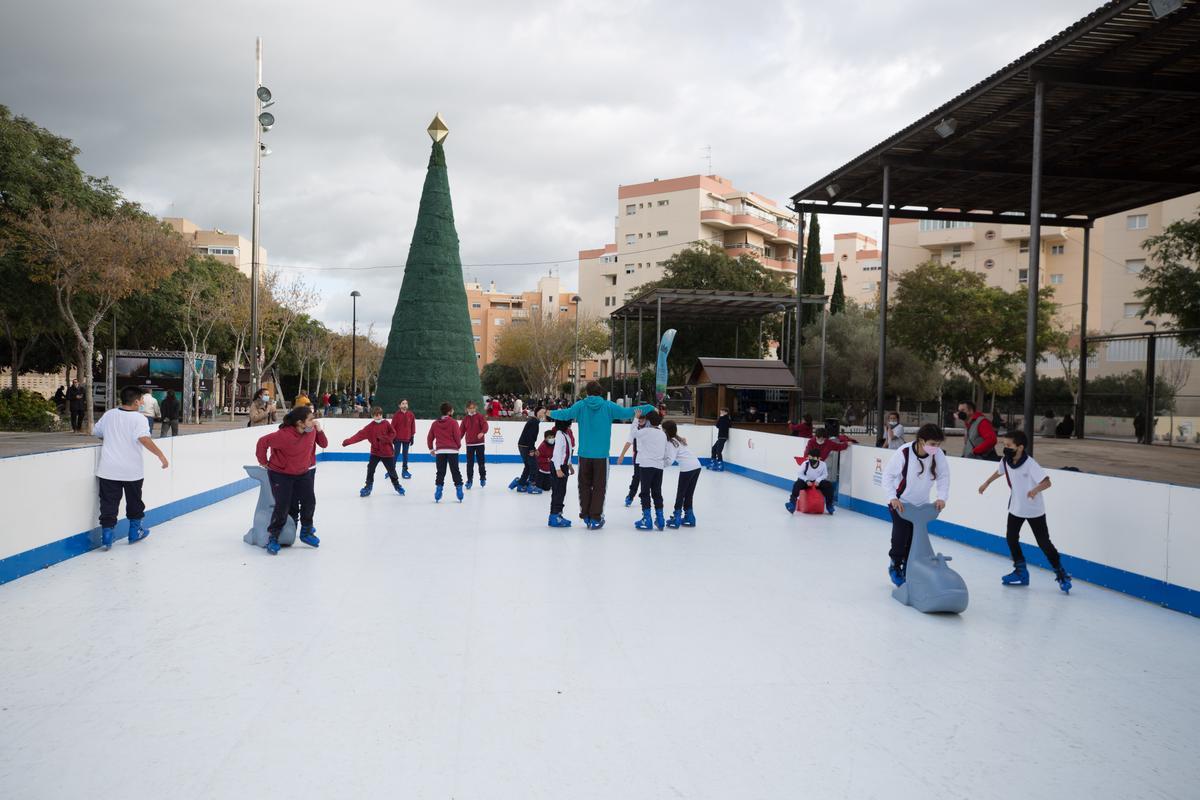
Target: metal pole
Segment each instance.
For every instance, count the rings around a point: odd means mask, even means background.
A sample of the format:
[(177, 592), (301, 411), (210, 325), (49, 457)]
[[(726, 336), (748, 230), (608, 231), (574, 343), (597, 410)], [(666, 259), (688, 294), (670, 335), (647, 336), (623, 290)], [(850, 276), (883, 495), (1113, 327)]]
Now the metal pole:
[[(655, 358), (657, 358), (658, 349), (661, 345), (662, 329), (661, 296), (656, 299), (656, 335), (654, 345)], [(657, 396), (657, 384), (655, 380), (654, 392), (653, 395), (656, 406), (659, 400)]]
[(740, 326), (735, 322), (735, 349), (734, 358), (738, 358), (740, 354), (740, 344), (739, 340), (740, 332)]
[(622, 394), (623, 398), (628, 398), (628, 374), (629, 370), (628, 333), (628, 316), (623, 317), (624, 338), (622, 358), (623, 374), (623, 383)]
[(1084, 228), (1083, 246), (1081, 304), (1080, 347), (1080, 364), (1078, 374), (1078, 385), (1076, 415), (1076, 435), (1080, 440), (1085, 438), (1084, 428), (1086, 415), (1085, 406), (1088, 359), (1087, 333), (1088, 329), (1088, 298), (1090, 241), (1091, 223)]
[(251, 368), (251, 392), (257, 391), (261, 379), (259, 354), (259, 319), (258, 296), (260, 277), (259, 253), (261, 186), (261, 127), (258, 118), (262, 111), (261, 102), (257, 93), (258, 87), (262, 85), (262, 37), (256, 37), (256, 75), (253, 122), (255, 139), (254, 146), (251, 273), (251, 339), (250, 344)]
[(357, 395), (356, 388), (356, 309), (357, 293), (352, 293), (352, 336), (351, 387), (351, 407), (353, 407)]
[(1156, 344), (1157, 332), (1151, 334), (1147, 341), (1146, 382), (1146, 396), (1145, 400), (1146, 414), (1146, 421), (1145, 434), (1143, 443), (1147, 445), (1153, 444), (1155, 428), (1155, 391), (1156, 377), (1155, 373), (1156, 365)]
[(823, 302), (822, 309), (822, 326), (821, 335), (822, 339), (820, 363), (819, 384), (819, 415), (820, 419), (824, 420), (824, 400), (826, 357), (826, 335), (827, 307)]
[(576, 399), (580, 396), (580, 372), (579, 349), (579, 303), (577, 299), (574, 301), (575, 309), (574, 321), (575, 335), (574, 364), (574, 370), (573, 387)]
[(755, 353), (756, 358), (760, 357), (764, 349), (763, 345), (764, 337), (764, 332), (765, 316), (760, 319), (760, 330), (758, 344)]
[(881, 274), (879, 294), (879, 330), (876, 414), (876, 438), (882, 437), (882, 422), (886, 418), (885, 409), (887, 338), (888, 287), (889, 279), (890, 200), (890, 166), (885, 164), (883, 168), (882, 183), (881, 236), (880, 252), (881, 258)]
[(610, 386), (609, 399), (612, 400), (612, 397), (615, 393), (615, 382), (616, 364), (617, 362), (615, 348), (615, 329), (610, 322)]
[(637, 357), (635, 365), (638, 369), (637, 390), (637, 397), (640, 403), (643, 388), (642, 381), (643, 346), (642, 347), (643, 315), (642, 310), (639, 306), (638, 315), (638, 348)]
[(795, 289), (796, 299), (794, 328), (791, 346), (794, 369), (795, 391), (797, 407), (796, 416), (798, 420), (803, 415), (804, 409), (804, 398), (802, 386), (801, 361), (801, 320), (802, 316), (800, 301), (802, 293), (802, 271), (804, 263), (804, 249), (805, 223), (802, 209), (797, 208), (798, 216), (798, 250)]
[(1038, 315), (1040, 251), (1040, 222), (1043, 122), (1045, 85), (1040, 79), (1035, 85), (1032, 155), (1031, 190), (1029, 218), (1030, 222), (1027, 304), (1024, 408), (1024, 430), (1028, 440), (1026, 451), (1033, 452), (1035, 425), (1034, 411), (1036, 380), (1036, 363), (1038, 352), (1036, 340)]

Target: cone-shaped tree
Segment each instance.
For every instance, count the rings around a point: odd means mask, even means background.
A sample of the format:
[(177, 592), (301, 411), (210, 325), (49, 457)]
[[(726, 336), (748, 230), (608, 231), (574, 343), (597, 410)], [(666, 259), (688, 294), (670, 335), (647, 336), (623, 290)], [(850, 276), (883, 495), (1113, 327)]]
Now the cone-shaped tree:
[(843, 283), (843, 277), (839, 266), (837, 267), (834, 287), (830, 298), (829, 309), (829, 314), (834, 315), (845, 311), (845, 297)]
[(455, 227), (443, 143), (445, 128), (438, 116), (429, 130), (434, 141), (404, 274), (379, 378), (376, 402), (390, 413), (400, 399), (408, 399), (412, 411), (420, 418), (435, 418), (442, 402), (451, 402), (460, 413), (469, 399), (480, 403), (482, 394), (467, 298), (464, 286), (457, 233)]
[[(824, 280), (822, 272), (821, 251), (819, 222), (814, 212), (810, 218), (807, 243), (804, 254), (804, 262), (801, 285), (803, 294), (818, 295), (824, 294)], [(818, 316), (818, 305), (807, 304), (802, 307), (802, 324), (806, 326), (812, 323)]]

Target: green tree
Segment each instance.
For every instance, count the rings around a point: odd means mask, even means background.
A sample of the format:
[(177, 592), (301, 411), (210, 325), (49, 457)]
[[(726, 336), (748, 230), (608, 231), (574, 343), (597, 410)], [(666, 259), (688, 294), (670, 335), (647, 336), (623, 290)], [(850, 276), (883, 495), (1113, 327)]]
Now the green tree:
[[(1180, 220), (1168, 225), (1162, 234), (1147, 238), (1142, 246), (1150, 253), (1151, 261), (1140, 275), (1146, 285), (1137, 291), (1137, 296), (1145, 301), (1144, 315), (1168, 315), (1174, 317), (1176, 326), (1183, 329), (1200, 328), (1200, 230), (1200, 215), (1193, 219)], [(1200, 352), (1200, 334), (1180, 335), (1180, 342), (1195, 352)]]
[(481, 383), (484, 393), (492, 396), (508, 394), (521, 395), (528, 394), (528, 389), (520, 371), (514, 367), (504, 364), (494, 362), (484, 366), (481, 372)]
[[(820, 228), (817, 216), (814, 212), (810, 217), (807, 244), (804, 254), (804, 262), (801, 285), (803, 294), (810, 295), (823, 295), (825, 290), (824, 277), (822, 271), (820, 235)], [(818, 307), (814, 305), (805, 305), (802, 309), (802, 326), (808, 326), (819, 318)]]
[[(665, 262), (663, 278), (639, 286), (629, 294), (635, 297), (656, 288), (705, 289), (728, 291), (794, 292), (790, 277), (769, 270), (747, 254), (732, 259), (720, 246), (697, 244), (674, 255)], [(761, 326), (758, 318), (741, 323), (676, 325), (677, 331), (669, 362), (671, 381), (678, 381), (688, 374), (699, 356), (731, 357), (736, 349), (741, 357), (760, 358), (766, 353), (767, 341), (759, 341), (760, 330), (766, 339), (777, 338), (782, 334), (779, 315), (769, 315)], [(658, 342), (653, 341), (656, 323), (650, 318), (645, 324), (643, 353), (637, 354), (636, 324), (629, 326), (629, 358), (633, 370), (654, 362)], [(617, 344), (620, 349), (624, 343), (619, 328)], [(671, 322), (664, 319), (664, 328)]]
[[(895, 300), (889, 312), (890, 328), (899, 342), (930, 363), (939, 362), (961, 371), (971, 378), (975, 389), (975, 401), (982, 405), (985, 388), (991, 379), (1006, 375), (1010, 367), (1023, 362), (1025, 357), (1027, 293), (1023, 290), (1009, 292), (986, 284), (985, 276), (927, 261), (897, 279)], [(1039, 356), (1047, 350), (1054, 332), (1052, 290), (1048, 288), (1040, 292), (1037, 352)]]
[(605, 323), (593, 318), (551, 317), (533, 313), (528, 320), (506, 326), (497, 346), (496, 362), (516, 369), (522, 377), (524, 383), (533, 393), (549, 395), (555, 391), (560, 371), (574, 360), (577, 340), (580, 361), (605, 351), (609, 344), (609, 329)]
[(846, 301), (843, 283), (843, 277), (839, 264), (836, 269), (835, 281), (829, 304), (829, 313), (833, 315), (841, 313), (846, 309)]

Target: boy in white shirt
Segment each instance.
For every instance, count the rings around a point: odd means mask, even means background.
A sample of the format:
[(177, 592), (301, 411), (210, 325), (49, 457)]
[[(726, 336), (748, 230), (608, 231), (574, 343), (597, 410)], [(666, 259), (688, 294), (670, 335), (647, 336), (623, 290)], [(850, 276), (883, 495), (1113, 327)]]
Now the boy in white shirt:
[(918, 430), (915, 439), (894, 452), (885, 469), (882, 479), (883, 486), (889, 497), (889, 511), (893, 524), (891, 541), (889, 575), (896, 587), (905, 583), (906, 564), (913, 537), (913, 524), (900, 516), (905, 503), (916, 505), (928, 504), (932, 489), (936, 488), (935, 506), (939, 511), (945, 507), (949, 490), (949, 463), (941, 448), (944, 437), (942, 429), (934, 423), (927, 423)]
[(121, 496), (124, 494), (129, 522), (128, 539), (130, 545), (147, 537), (150, 531), (142, 526), (145, 508), (141, 495), (144, 476), (142, 447), (158, 457), (163, 469), (168, 468), (168, 461), (153, 441), (144, 416), (138, 411), (143, 392), (139, 387), (129, 386), (121, 390), (121, 407), (107, 411), (95, 425), (94, 432), (102, 441), (96, 474), (99, 482), (101, 545), (105, 551), (111, 549)]
[(565, 496), (568, 479), (573, 470), (571, 463), (574, 446), (574, 438), (571, 431), (571, 422), (567, 420), (555, 421), (555, 433), (553, 439), (553, 448), (550, 461), (551, 471), (551, 505), (548, 526), (561, 528), (570, 527), (572, 523), (562, 515), (565, 503)]
[(1017, 430), (1005, 434), (1003, 456), (996, 471), (978, 489), (982, 495), (992, 482), (1004, 475), (1011, 489), (1007, 527), (1007, 540), (1014, 563), (1014, 572), (1002, 577), (1002, 584), (1008, 586), (1028, 586), (1030, 581), (1025, 559), (1020, 544), (1020, 532), (1024, 523), (1028, 521), (1039, 547), (1055, 571), (1056, 580), (1064, 593), (1070, 593), (1071, 579), (1062, 566), (1059, 554), (1049, 537), (1044, 504), (1041, 494), (1051, 486), (1050, 478), (1039, 464), (1026, 453), (1027, 437), (1023, 431)]
[(791, 491), (790, 500), (785, 505), (790, 514), (795, 512), (800, 492), (808, 488), (817, 488), (824, 497), (826, 513), (833, 515), (834, 511), (834, 485), (828, 480), (829, 473), (827, 464), (820, 459), (819, 453), (813, 452), (808, 455), (801, 468), (798, 479), (794, 483)]
[[(661, 428), (662, 416), (656, 411), (650, 411), (645, 415), (646, 425), (634, 433), (634, 439), (637, 450), (635, 465), (638, 469), (641, 486), (640, 494), (643, 517), (634, 524), (638, 530), (650, 530), (656, 527), (660, 532), (665, 528), (664, 507), (661, 489), (664, 469), (667, 463), (667, 437)], [(650, 509), (652, 499), (655, 510), (655, 518), (652, 523)]]

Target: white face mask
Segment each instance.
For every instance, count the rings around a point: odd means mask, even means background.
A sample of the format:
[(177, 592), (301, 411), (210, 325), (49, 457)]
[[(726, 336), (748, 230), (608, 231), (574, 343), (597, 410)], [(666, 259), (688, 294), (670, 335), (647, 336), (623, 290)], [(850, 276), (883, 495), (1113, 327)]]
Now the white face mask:
[(468, 410), (467, 413), (470, 416), (472, 416), (476, 414), (476, 411), (474, 410)]
[(553, 445), (555, 442), (555, 437), (550, 437), (545, 440), (548, 444)]
[(267, 403), (270, 399), (270, 395), (264, 393), (262, 396), (262, 400)]
[(924, 447), (925, 453), (931, 456), (934, 456), (941, 452), (941, 448), (938, 446), (926, 444)]
[(380, 423), (384, 421), (382, 418), (373, 418), (372, 422), (376, 423)]

